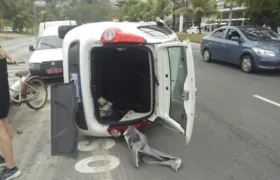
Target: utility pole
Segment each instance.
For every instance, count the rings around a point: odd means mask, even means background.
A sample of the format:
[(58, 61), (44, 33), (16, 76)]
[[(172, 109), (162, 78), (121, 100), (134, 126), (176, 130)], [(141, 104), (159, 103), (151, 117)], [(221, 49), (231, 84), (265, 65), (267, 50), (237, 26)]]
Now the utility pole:
[[(33, 26), (34, 30), (34, 33), (36, 31), (37, 19), (37, 8), (36, 10), (37, 7), (42, 8), (46, 6), (46, 1), (44, 0), (34, 0), (33, 3), (34, 18), (34, 28)], [(37, 37), (36, 35), (36, 39), (37, 41)]]
[(36, 26), (37, 22), (36, 24), (37, 20), (36, 7), (35, 1), (33, 4), (34, 16), (34, 21), (33, 32), (37, 31), (36, 30)]

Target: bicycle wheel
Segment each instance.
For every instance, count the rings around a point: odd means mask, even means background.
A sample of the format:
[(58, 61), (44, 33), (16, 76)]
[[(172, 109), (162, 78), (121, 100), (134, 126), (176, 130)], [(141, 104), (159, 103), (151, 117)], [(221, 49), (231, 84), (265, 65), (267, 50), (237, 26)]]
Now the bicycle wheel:
[[(34, 110), (38, 110), (44, 107), (47, 101), (48, 97), (48, 91), (46, 83), (40, 78), (39, 77), (35, 77), (26, 82), (26, 88), (24, 97), (26, 100), (25, 102), (28, 107)], [(42, 95), (42, 100), (38, 100), (39, 95)], [(39, 104), (32, 104), (35, 102), (39, 102)]]

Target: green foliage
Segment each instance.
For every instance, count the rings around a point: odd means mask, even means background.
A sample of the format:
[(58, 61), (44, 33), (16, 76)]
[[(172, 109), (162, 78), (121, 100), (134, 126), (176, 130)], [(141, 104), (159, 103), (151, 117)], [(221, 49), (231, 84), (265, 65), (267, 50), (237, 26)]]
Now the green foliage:
[(81, 24), (86, 23), (93, 22), (102, 21), (106, 20), (107, 16), (108, 16), (109, 12), (104, 5), (97, 3), (99, 4), (91, 4), (83, 5), (79, 5), (66, 11), (66, 15), (68, 19), (72, 19), (77, 21), (77, 22)]
[(244, 0), (245, 3), (248, 8), (247, 8), (245, 16), (246, 17), (250, 19), (249, 24), (255, 26), (262, 26), (265, 24), (269, 26), (274, 30), (276, 31), (278, 29), (276, 28), (280, 26), (280, 0)]
[(178, 32), (177, 35), (180, 40), (186, 40), (188, 39), (192, 42), (197, 43), (201, 43), (202, 39), (205, 35), (201, 34), (189, 34), (181, 32)]
[(118, 16), (121, 20), (132, 21), (142, 21), (140, 20), (146, 21), (155, 20), (156, 17), (161, 17), (159, 18), (163, 19), (167, 16), (171, 15), (173, 10), (173, 3), (172, 3), (168, 0), (147, 0), (143, 1), (133, 0), (127, 0), (122, 3), (122, 4), (118, 10), (115, 14), (115, 16)]
[(53, 0), (49, 2), (48, 7), (45, 12), (43, 12), (41, 21), (49, 21), (62, 20), (62, 9), (61, 7), (57, 7), (56, 1), (54, 0)]
[(112, 11), (108, 6), (106, 0), (101, 3), (86, 3), (82, 4), (77, 1), (73, 1), (69, 6), (60, 7), (56, 7), (55, 3), (51, 3), (47, 10), (43, 13), (43, 16), (42, 20), (45, 21), (65, 20), (67, 19), (71, 20), (75, 20), (79, 23), (77, 24), (82, 24), (91, 22), (102, 21), (106, 20), (110, 17), (111, 18)]
[[(19, 28), (20, 32), (21, 30), (22, 32), (23, 28), (32, 28), (34, 23), (33, 16), (33, 4), (31, 1), (27, 0), (7, 0), (5, 3), (5, 0), (0, 0), (1, 1), (0, 4), (2, 3), (6, 4), (5, 6), (6, 8), (5, 9), (1, 9), (2, 13), (2, 18), (6, 20), (1, 22), (4, 23), (8, 20), (8, 21), (12, 22), (12, 25), (14, 25)], [(7, 24), (3, 24), (3, 26), (5, 25)]]
[(194, 17), (197, 21), (199, 25), (199, 30), (201, 34), (201, 21), (204, 16), (209, 16), (212, 14), (218, 14), (221, 18), (221, 15), (217, 12), (216, 5), (213, 1), (205, 0), (191, 0), (192, 6), (191, 8), (183, 7), (176, 10), (173, 12), (176, 14), (184, 13), (185, 14)]

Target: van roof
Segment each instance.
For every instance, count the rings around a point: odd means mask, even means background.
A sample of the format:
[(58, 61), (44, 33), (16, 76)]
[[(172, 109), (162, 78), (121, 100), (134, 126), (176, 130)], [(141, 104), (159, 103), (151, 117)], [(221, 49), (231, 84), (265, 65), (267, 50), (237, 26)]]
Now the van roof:
[(65, 20), (61, 21), (49, 21), (39, 23), (41, 24), (60, 24), (58, 25), (65, 24), (76, 23), (76, 21), (74, 20)]
[(45, 29), (42, 35), (43, 36), (48, 36), (57, 35), (58, 37), (58, 30), (59, 26), (52, 26), (54, 27), (49, 27)]
[(175, 32), (173, 31), (169, 28), (165, 26), (160, 26), (155, 22), (97, 22), (95, 23), (91, 23), (82, 25), (75, 28), (70, 31), (66, 34), (65, 39), (67, 41), (71, 41), (75, 39), (79, 39), (81, 41), (85, 40), (86, 41), (89, 39), (96, 39), (96, 41), (100, 40), (101, 37), (104, 31), (108, 28), (118, 28), (125, 32), (141, 36), (146, 39), (148, 43), (159, 43), (177, 40), (178, 38)]

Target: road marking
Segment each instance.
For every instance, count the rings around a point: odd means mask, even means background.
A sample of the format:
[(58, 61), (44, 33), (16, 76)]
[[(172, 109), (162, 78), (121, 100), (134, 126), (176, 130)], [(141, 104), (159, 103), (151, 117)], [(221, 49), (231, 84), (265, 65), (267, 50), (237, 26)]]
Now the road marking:
[[(112, 139), (107, 138), (103, 139), (99, 139), (92, 141), (86, 140), (79, 142), (78, 147), (80, 151), (88, 152), (93, 151), (99, 149), (102, 155), (93, 156), (85, 158), (81, 160), (75, 164), (75, 170), (81, 173), (105, 173), (104, 176), (111, 177), (110, 171), (114, 169), (119, 166), (120, 162), (119, 158), (110, 155), (109, 156), (107, 151), (112, 148), (115, 144), (115, 141)], [(99, 164), (94, 165), (91, 163), (98, 162), (99, 160)], [(114, 178), (109, 178), (112, 179)]]
[[(108, 155), (110, 156), (107, 156), (100, 155), (98, 156), (94, 156), (86, 158), (80, 161), (75, 165), (75, 169), (80, 172), (83, 173), (97, 173), (106, 172), (114, 169), (119, 166), (120, 162), (120, 160), (116, 157)], [(103, 165), (97, 165), (97, 167), (95, 167), (92, 165), (90, 164), (95, 162), (100, 160)]]
[(253, 95), (254, 97), (269, 103), (274, 105), (280, 107), (280, 103), (278, 103), (274, 101), (268, 99), (258, 95)]
[(198, 50), (192, 50), (195, 52), (199, 52), (200, 54), (200, 51)]

